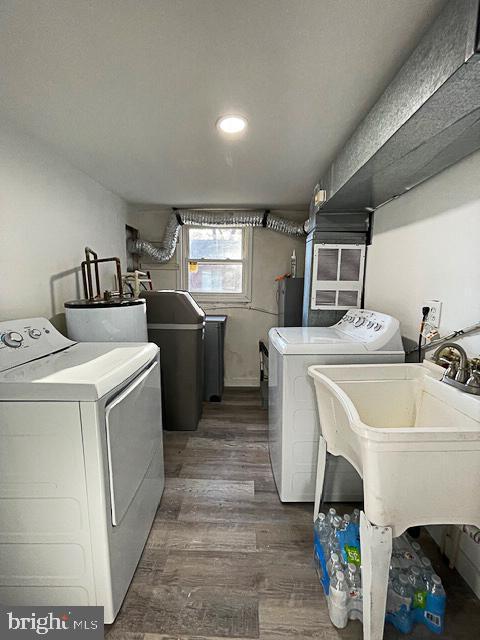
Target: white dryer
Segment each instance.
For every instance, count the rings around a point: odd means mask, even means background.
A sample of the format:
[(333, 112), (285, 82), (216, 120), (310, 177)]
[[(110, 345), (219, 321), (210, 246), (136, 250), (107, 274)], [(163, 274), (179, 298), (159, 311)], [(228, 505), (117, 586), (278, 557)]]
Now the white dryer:
[(118, 612), (142, 552), (164, 488), (159, 353), (157, 345), (145, 343), (74, 343), (63, 336), (43, 317), (0, 323), (0, 602), (5, 605), (103, 606), (105, 623), (111, 623)]
[[(330, 327), (298, 327), (272, 328), (269, 333), (269, 452), (274, 476), (280, 499), (285, 502), (314, 501), (318, 443), (320, 429), (312, 381), (307, 374), (307, 368), (314, 364), (394, 363), (405, 361), (398, 320), (390, 316), (373, 311), (351, 308), (338, 323)], [(357, 501), (363, 498), (362, 482), (355, 470), (346, 460), (328, 454), (324, 496), (325, 501)]]

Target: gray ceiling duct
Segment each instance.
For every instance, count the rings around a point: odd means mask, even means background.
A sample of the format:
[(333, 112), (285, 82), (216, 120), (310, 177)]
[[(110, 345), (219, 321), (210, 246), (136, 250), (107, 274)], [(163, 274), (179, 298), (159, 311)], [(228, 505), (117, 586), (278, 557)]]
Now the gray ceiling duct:
[(312, 215), (318, 210), (331, 212), (372, 210), (446, 168), (480, 147), (480, 61), (478, 37), (479, 0), (450, 0), (397, 75), (337, 156), (316, 187), (316, 191), (325, 190), (323, 205), (313, 198), (310, 209)]

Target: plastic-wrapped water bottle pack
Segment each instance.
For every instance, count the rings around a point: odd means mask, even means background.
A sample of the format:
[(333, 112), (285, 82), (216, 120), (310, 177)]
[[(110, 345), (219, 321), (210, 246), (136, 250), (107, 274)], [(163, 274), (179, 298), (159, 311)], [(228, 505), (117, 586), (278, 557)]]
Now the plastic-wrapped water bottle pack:
[(440, 577), (436, 574), (429, 559), (423, 554), (420, 544), (411, 540), (407, 533), (393, 540), (393, 545), (388, 588), (386, 621), (391, 623), (400, 631), (404, 633), (411, 632), (415, 624), (421, 623), (435, 633), (442, 633), (444, 628), (446, 596)]
[[(317, 571), (327, 599), (328, 609), (332, 623), (339, 628), (344, 628), (350, 619), (362, 620), (363, 595), (362, 591), (359, 520), (360, 512), (356, 508), (352, 514), (338, 515), (333, 507), (327, 514), (320, 513), (314, 525), (314, 555)], [(401, 632), (410, 634), (415, 624), (421, 623), (434, 632), (442, 633), (444, 626), (446, 595), (439, 577), (434, 571), (430, 561), (422, 552), (420, 545), (406, 534), (402, 536), (393, 540), (393, 546), (388, 589), (386, 621), (392, 624)]]
[(342, 517), (336, 514), (336, 510), (332, 507), (327, 514), (320, 513), (314, 525), (314, 555), (316, 566), (327, 600), (329, 613), (332, 623), (339, 628), (345, 627), (350, 619), (362, 619), (362, 594), (360, 566), (361, 562), (360, 549), (359, 521), (360, 512), (356, 508), (351, 515), (346, 514)]

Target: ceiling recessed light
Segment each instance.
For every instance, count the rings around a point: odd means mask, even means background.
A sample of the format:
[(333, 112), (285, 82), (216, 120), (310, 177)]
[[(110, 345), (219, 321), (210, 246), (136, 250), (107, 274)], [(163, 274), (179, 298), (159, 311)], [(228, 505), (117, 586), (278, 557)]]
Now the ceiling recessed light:
[(218, 118), (216, 125), (220, 132), (231, 135), (234, 134), (238, 134), (242, 132), (246, 129), (247, 124), (247, 120), (243, 116), (237, 115), (226, 115)]

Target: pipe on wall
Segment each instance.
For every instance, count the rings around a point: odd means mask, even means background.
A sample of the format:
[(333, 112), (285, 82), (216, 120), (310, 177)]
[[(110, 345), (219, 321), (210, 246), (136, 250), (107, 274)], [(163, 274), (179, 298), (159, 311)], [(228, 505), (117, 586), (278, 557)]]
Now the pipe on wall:
[(157, 247), (148, 241), (139, 239), (127, 241), (127, 249), (130, 253), (143, 255), (155, 262), (166, 263), (172, 258), (178, 242), (181, 226), (185, 225), (192, 226), (225, 227), (263, 227), (279, 233), (300, 237), (306, 236), (307, 230), (307, 222), (298, 223), (278, 215), (272, 214), (267, 210), (255, 210), (251, 211), (239, 210), (221, 210), (183, 209), (172, 212), (168, 221), (161, 246)]

